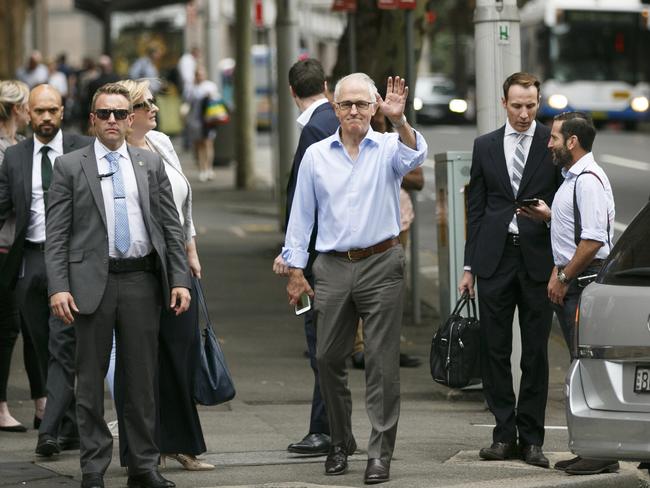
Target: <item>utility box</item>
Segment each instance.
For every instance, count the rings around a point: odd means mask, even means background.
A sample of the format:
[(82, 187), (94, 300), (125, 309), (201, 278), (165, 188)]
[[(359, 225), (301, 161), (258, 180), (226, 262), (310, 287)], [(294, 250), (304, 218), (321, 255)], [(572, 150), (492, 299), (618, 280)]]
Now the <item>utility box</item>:
[(464, 256), (464, 249), (467, 233), (466, 191), (470, 179), (471, 157), (471, 151), (450, 151), (434, 155), (435, 167), (435, 185), (437, 208), (436, 213), (438, 248), (440, 317), (445, 318), (450, 314), (458, 299), (457, 291), (459, 279), (463, 272)]

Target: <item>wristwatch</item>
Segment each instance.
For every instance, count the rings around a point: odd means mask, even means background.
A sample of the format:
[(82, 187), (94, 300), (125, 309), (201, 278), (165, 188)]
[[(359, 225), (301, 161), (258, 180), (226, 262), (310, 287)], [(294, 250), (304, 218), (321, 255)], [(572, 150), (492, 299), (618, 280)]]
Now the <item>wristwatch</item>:
[(562, 270), (558, 271), (557, 276), (558, 281), (563, 284), (568, 285), (571, 280), (570, 279), (564, 272), (565, 271)]

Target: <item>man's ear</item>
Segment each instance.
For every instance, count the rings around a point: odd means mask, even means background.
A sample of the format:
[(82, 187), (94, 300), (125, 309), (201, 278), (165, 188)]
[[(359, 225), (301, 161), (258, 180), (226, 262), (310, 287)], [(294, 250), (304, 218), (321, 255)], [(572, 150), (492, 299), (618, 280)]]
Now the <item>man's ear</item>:
[(506, 98), (502, 97), (501, 98), (501, 102), (503, 107), (506, 108), (507, 108), (507, 102)]

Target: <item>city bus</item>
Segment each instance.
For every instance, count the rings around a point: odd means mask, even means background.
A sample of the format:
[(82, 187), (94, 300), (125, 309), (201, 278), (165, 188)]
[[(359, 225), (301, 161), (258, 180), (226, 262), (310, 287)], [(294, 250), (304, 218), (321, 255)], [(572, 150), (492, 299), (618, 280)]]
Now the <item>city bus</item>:
[(541, 89), (542, 99), (539, 115), (543, 120), (565, 111), (577, 110), (589, 113), (598, 125), (610, 120), (622, 122), (626, 128), (635, 128), (638, 122), (650, 121), (650, 4), (650, 0), (531, 0), (521, 9), (521, 47), (523, 68), (535, 74), (543, 81)]

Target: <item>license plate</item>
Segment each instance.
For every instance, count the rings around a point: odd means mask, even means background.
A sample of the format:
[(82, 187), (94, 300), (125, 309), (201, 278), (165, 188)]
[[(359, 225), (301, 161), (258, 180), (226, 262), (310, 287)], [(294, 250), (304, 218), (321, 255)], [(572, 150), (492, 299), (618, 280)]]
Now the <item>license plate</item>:
[(636, 393), (650, 393), (650, 366), (636, 366), (635, 376), (634, 391)]
[(607, 112), (603, 111), (594, 111), (590, 113), (593, 120), (606, 120), (607, 118)]

